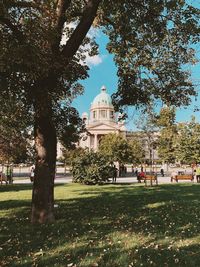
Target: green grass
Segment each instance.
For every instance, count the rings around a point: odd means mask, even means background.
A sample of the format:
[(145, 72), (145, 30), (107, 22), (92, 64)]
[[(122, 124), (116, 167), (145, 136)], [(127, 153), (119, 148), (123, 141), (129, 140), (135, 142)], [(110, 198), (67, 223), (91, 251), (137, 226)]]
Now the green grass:
[(200, 184), (179, 184), (173, 185), (162, 185), (146, 188), (140, 185), (117, 185), (95, 186), (84, 186), (75, 184), (59, 185), (55, 187), (55, 198), (58, 205), (55, 209), (56, 223), (47, 225), (30, 225), (30, 214), (31, 185), (13, 185), (0, 187), (0, 266), (28, 266), (60, 266), (64, 267), (71, 266), (91, 267), (98, 266), (105, 267), (148, 266), (167, 267), (179, 266), (196, 267), (200, 266)]

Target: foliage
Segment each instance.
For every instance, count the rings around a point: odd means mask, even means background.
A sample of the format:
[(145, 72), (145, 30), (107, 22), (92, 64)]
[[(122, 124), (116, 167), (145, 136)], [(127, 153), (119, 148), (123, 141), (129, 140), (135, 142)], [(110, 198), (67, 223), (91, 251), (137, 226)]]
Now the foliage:
[(81, 155), (75, 159), (72, 165), (73, 182), (76, 182), (86, 184), (102, 184), (108, 181), (108, 179), (112, 177), (113, 172), (112, 168), (107, 160), (102, 154), (93, 152), (86, 152), (85, 154)]
[(32, 148), (30, 132), (31, 130), (30, 126), (31, 124), (31, 114), (27, 112), (24, 112), (25, 107), (24, 107), (22, 102), (11, 95), (7, 95), (7, 99), (5, 104), (3, 98), (0, 99), (0, 107), (1, 105), (0, 114), (0, 160), (3, 162), (8, 162), (19, 163), (24, 162), (28, 160), (31, 153)]
[(70, 105), (64, 106), (64, 104), (63, 103), (61, 110), (59, 107), (54, 118), (56, 120), (54, 121), (57, 131), (57, 135), (59, 140), (65, 149), (70, 150), (75, 149), (76, 145), (80, 138), (81, 133), (85, 132), (85, 125), (81, 118), (80, 119), (79, 114), (75, 108), (68, 106)]
[(176, 115), (175, 110), (172, 106), (172, 108), (168, 107), (163, 107), (165, 108), (162, 108), (159, 115), (157, 119), (157, 124), (160, 128), (160, 134), (158, 138), (157, 143), (158, 154), (161, 160), (168, 163), (174, 163), (176, 159), (176, 153), (177, 147), (176, 149), (177, 136), (178, 132), (177, 129), (177, 125), (175, 122)]
[(156, 125), (159, 127), (167, 127), (175, 124), (176, 116), (176, 111), (174, 107), (170, 107), (166, 106), (161, 109), (159, 114), (156, 119), (157, 119), (156, 121)]
[(178, 126), (178, 132), (176, 152), (177, 159), (178, 159), (183, 163), (190, 164), (195, 163), (199, 163), (200, 161), (200, 123), (196, 122), (194, 117), (192, 117), (191, 121), (187, 123), (179, 123)]
[(145, 152), (143, 144), (143, 140), (142, 142), (141, 137), (139, 139), (139, 137), (137, 138), (132, 138), (129, 142), (128, 140), (128, 144), (130, 149), (130, 154), (131, 154), (129, 158), (129, 162), (136, 164), (138, 164), (144, 162), (145, 156)]
[(100, 143), (99, 149), (100, 153), (107, 157), (110, 162), (130, 163), (134, 163), (136, 164), (141, 162), (144, 158), (144, 151), (142, 143), (140, 139), (136, 137), (135, 137), (130, 140), (126, 140), (122, 135), (118, 134), (108, 134), (104, 136), (103, 136)]
[(103, 8), (105, 19), (105, 28), (104, 32), (109, 36), (108, 51), (114, 54), (114, 59), (118, 69), (118, 91), (112, 96), (117, 109), (126, 105), (132, 105), (137, 106), (153, 102), (154, 100), (161, 99), (164, 103), (179, 106), (190, 102), (188, 96), (196, 93), (189, 79), (189, 75), (186, 64), (194, 64), (196, 61), (194, 57), (195, 51), (189, 44), (199, 42), (199, 10), (188, 4), (188, 1), (180, 1), (176, 0), (164, 1), (153, 0), (137, 1), (120, 1), (110, 2)]
[(74, 149), (66, 149), (64, 148), (62, 152), (63, 152), (63, 158), (61, 159), (64, 163), (65, 161), (65, 164), (70, 165), (72, 165), (72, 162), (77, 158), (83, 156), (86, 152), (86, 150), (80, 147), (78, 147)]
[(31, 193), (32, 185), (20, 185), (0, 186), (0, 223), (1, 235), (0, 266), (4, 267), (14, 265), (28, 267), (36, 265), (41, 267), (54, 266), (64, 267), (75, 266), (85, 267), (94, 266), (104, 267), (125, 266), (146, 267), (150, 266), (159, 267), (164, 266), (195, 267), (200, 266), (200, 260), (199, 253), (200, 249), (199, 236), (200, 215), (199, 194), (200, 188), (199, 184), (182, 183), (173, 185), (161, 185), (157, 187), (147, 188), (143, 186), (121, 185), (88, 186), (76, 184), (55, 185), (55, 198), (57, 206), (55, 213), (57, 220), (55, 224), (30, 225), (29, 221)]
[(154, 156), (154, 150), (156, 149), (157, 143), (157, 138), (158, 128), (156, 124), (156, 116), (151, 106), (148, 107), (148, 112), (144, 114), (141, 114), (138, 121), (137, 122), (138, 128), (141, 130), (140, 137), (143, 143), (143, 147), (145, 147), (145, 156), (146, 160), (149, 164), (153, 164)]
[[(63, 110), (62, 100), (67, 100), (67, 105), (70, 105), (72, 100), (77, 94), (82, 93), (83, 88), (78, 81), (88, 77), (86, 59), (87, 54), (94, 55), (98, 53), (97, 45), (94, 40), (93, 36), (86, 35), (91, 26), (100, 27), (109, 37), (107, 48), (110, 53), (114, 54), (114, 59), (118, 68), (118, 91), (113, 97), (118, 108), (124, 105), (137, 105), (149, 103), (152, 98), (160, 98), (165, 102), (179, 105), (189, 103), (188, 95), (195, 95), (194, 89), (188, 78), (188, 74), (181, 66), (185, 64), (195, 62), (194, 56), (195, 52), (189, 44), (199, 42), (199, 10), (185, 1), (169, 0), (171, 1), (146, 0), (141, 3), (137, 1), (124, 1), (118, 0), (114, 2), (101, 0), (82, 1), (55, 1), (51, 0), (38, 2), (25, 0), (20, 2), (14, 1), (3, 1), (1, 5), (1, 14), (0, 18), (2, 43), (1, 58), (1, 77), (0, 86), (1, 90), (10, 94), (15, 93), (28, 109), (32, 109), (35, 100), (42, 90), (47, 93), (46, 101), (52, 102), (54, 116), (58, 117)], [(70, 136), (72, 130), (68, 128)]]
[(100, 143), (99, 148), (100, 153), (107, 157), (109, 161), (117, 161), (121, 163), (125, 163), (130, 162), (129, 160), (132, 155), (131, 154), (132, 152), (130, 148), (126, 139), (120, 134), (108, 134), (104, 136), (103, 136)]

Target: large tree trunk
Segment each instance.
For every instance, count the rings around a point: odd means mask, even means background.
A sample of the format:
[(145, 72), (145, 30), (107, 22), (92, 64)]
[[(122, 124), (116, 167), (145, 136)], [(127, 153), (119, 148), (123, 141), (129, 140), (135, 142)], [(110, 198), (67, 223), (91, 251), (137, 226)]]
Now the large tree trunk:
[(32, 208), (31, 223), (46, 223), (54, 221), (53, 206), (54, 208), (54, 180), (55, 176), (56, 156), (56, 133), (54, 125), (52, 121), (52, 116), (51, 103), (48, 99), (47, 95), (43, 94), (38, 97), (35, 101), (35, 123), (34, 128), (35, 146), (37, 155), (35, 169), (35, 174), (33, 186), (32, 197)]

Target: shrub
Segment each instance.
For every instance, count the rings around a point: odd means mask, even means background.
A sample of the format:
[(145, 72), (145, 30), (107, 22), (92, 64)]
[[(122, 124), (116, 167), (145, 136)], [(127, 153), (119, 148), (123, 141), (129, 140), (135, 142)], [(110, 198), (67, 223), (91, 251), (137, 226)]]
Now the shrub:
[(104, 156), (98, 153), (92, 152), (87, 152), (83, 155), (81, 155), (75, 159), (72, 165), (73, 182), (87, 184), (102, 184), (108, 181), (110, 177), (112, 177), (113, 170), (108, 161)]

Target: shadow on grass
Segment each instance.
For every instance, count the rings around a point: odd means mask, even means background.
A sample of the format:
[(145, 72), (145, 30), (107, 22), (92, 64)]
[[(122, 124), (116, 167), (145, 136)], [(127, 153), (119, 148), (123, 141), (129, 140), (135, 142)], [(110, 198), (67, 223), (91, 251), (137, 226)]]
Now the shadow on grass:
[[(4, 185), (0, 185), (0, 193), (3, 192), (14, 192), (28, 190), (32, 190), (33, 186), (33, 184), (9, 184), (11, 185), (2, 184)], [(65, 184), (63, 183), (58, 183), (60, 184), (56, 184), (55, 187), (62, 186)]]
[(28, 190), (32, 189), (32, 184), (16, 184), (6, 185), (4, 184), (0, 186), (0, 193), (2, 192), (6, 192), (19, 191)]
[[(120, 266), (154, 266), (185, 266), (192, 267), (200, 266), (200, 248), (198, 235), (200, 228), (200, 208), (199, 185), (183, 184), (176, 185), (161, 185), (153, 188), (140, 186), (112, 185), (105, 187), (84, 187), (68, 186), (72, 193), (78, 194), (79, 198), (61, 199), (57, 201), (59, 206), (55, 211), (57, 220), (54, 224), (46, 225), (30, 225), (29, 220), (30, 209), (27, 201), (4, 202), (1, 207), (15, 208), (12, 215), (2, 218), (1, 229), (2, 250), (0, 256), (3, 260), (1, 266), (65, 266), (72, 263), (77, 266), (99, 266), (105, 267)], [(68, 188), (64, 185), (63, 189), (67, 192)]]

